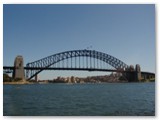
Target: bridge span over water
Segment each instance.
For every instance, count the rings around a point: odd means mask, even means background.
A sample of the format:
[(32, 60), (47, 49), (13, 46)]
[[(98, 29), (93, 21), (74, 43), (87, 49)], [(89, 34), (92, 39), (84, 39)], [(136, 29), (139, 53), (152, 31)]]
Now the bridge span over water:
[(144, 79), (148, 78), (152, 78), (156, 76), (155, 75), (154, 73), (145, 72), (141, 72), (140, 65), (136, 65), (135, 69), (134, 66), (130, 65), (130, 66), (126, 64), (117, 58), (105, 53), (100, 52), (93, 50), (88, 50), (84, 49), (86, 50), (77, 50), (67, 51), (51, 55), (41, 59), (31, 62), (27, 63), (26, 66), (23, 66), (23, 60), (22, 56), (17, 56), (14, 63), (14, 66), (3, 66), (4, 73), (5, 72), (13, 72), (13, 78), (18, 78), (30, 80), (34, 77), (37, 78), (37, 75), (41, 72), (45, 70), (73, 70), (92, 71), (96, 71), (113, 72), (117, 72), (122, 73), (123, 76), (129, 81), (140, 81), (143, 77)]

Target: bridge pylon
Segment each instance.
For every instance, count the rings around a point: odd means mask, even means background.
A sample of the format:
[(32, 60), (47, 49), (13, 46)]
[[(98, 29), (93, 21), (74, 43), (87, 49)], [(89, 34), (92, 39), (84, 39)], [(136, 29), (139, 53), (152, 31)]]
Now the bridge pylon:
[(141, 72), (140, 65), (138, 64), (136, 64), (135, 71), (135, 78), (137, 81), (141, 81)]
[(13, 77), (13, 79), (20, 79), (24, 81), (25, 79), (24, 65), (23, 57), (21, 56), (17, 56), (15, 59), (14, 64)]
[(141, 80), (141, 71), (139, 63), (138, 65), (137, 63), (135, 69), (133, 65), (129, 65), (131, 66), (126, 70), (130, 71), (126, 73), (126, 75), (129, 83), (130, 82), (140, 82)]

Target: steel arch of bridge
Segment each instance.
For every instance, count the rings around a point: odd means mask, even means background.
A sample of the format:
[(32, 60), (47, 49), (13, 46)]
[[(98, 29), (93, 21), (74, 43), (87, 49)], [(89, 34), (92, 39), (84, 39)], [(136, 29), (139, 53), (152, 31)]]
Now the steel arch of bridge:
[(42, 71), (57, 63), (66, 59), (72, 58), (75, 57), (85, 57), (97, 59), (102, 61), (110, 65), (117, 70), (119, 69), (124, 70), (129, 67), (128, 66), (128, 65), (123, 62), (120, 60), (112, 56), (105, 53), (100, 52), (93, 50), (88, 50), (84, 49), (86, 50), (79, 50), (67, 51), (55, 54), (41, 59), (33, 62), (29, 63), (26, 64), (26, 67), (31, 68), (41, 68), (43, 69), (26, 70), (26, 76), (29, 81), (31, 79)]

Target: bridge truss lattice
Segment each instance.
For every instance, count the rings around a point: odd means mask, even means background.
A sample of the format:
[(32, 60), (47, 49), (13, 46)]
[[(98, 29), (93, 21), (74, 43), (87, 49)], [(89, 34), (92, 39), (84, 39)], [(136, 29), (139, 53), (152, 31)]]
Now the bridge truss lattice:
[(123, 62), (120, 60), (112, 56), (105, 53), (100, 52), (93, 50), (74, 50), (70, 51), (67, 51), (55, 54), (41, 59), (36, 61), (32, 62), (26, 64), (26, 68), (33, 68), (31, 69), (26, 70), (26, 76), (28, 80), (32, 79), (35, 76), (41, 72), (41, 71), (49, 69), (55, 69), (72, 70), (88, 70), (88, 71), (96, 69), (100, 71), (103, 70), (118, 70), (123, 71), (128, 68), (128, 65)]

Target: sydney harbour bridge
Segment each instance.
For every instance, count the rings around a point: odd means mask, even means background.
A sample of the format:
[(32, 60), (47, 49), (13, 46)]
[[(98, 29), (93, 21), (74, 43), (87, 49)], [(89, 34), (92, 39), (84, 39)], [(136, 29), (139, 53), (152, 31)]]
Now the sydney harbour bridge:
[(89, 71), (118, 72), (122, 74), (125, 79), (132, 82), (136, 81), (140, 81), (142, 78), (145, 79), (155, 78), (155, 74), (153, 73), (141, 71), (140, 65), (137, 64), (135, 67), (132, 65), (128, 65), (123, 62), (117, 58), (105, 53), (93, 50), (88, 50), (84, 49), (86, 50), (77, 50), (67, 51), (51, 55), (41, 59), (37, 60), (36, 61), (27, 63), (25, 67), (23, 64), (23, 57), (21, 56), (17, 56), (14, 62), (14, 66), (3, 66), (3, 71), (4, 73), (8, 73), (12, 72), (13, 73), (12, 75), (15, 80), (16, 78), (30, 80), (34, 78), (34, 76), (36, 80), (38, 74), (43, 71), (46, 70), (74, 70)]

